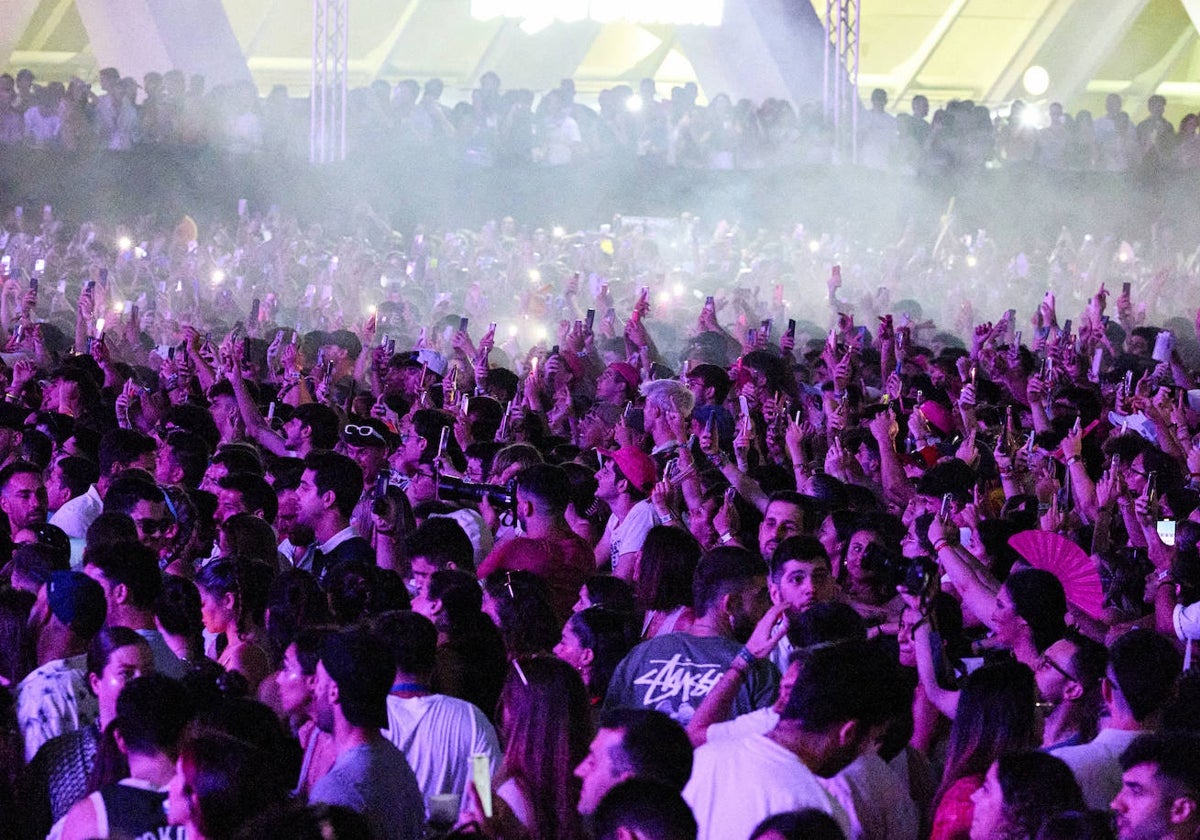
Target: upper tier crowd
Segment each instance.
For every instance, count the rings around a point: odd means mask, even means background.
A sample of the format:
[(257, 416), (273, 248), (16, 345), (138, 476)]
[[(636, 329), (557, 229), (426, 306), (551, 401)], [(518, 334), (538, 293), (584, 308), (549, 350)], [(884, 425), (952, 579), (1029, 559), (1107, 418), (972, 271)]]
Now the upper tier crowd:
[[(353, 156), (416, 152), (479, 166), (575, 165), (638, 160), (655, 165), (722, 170), (841, 163), (853, 160), (870, 169), (931, 173), (970, 172), (989, 166), (1035, 165), (1049, 169), (1121, 172), (1147, 167), (1192, 170), (1200, 163), (1200, 121), (1195, 113), (1184, 116), (1177, 127), (1164, 117), (1166, 98), (1156, 94), (1146, 101), (1147, 116), (1135, 124), (1117, 94), (1109, 95), (1102, 117), (1082, 109), (1072, 118), (1057, 101), (1044, 109), (1015, 100), (1003, 114), (968, 100), (951, 100), (932, 113), (927, 96), (912, 96), (909, 113), (888, 113), (886, 92), (877, 88), (859, 115), (857, 153), (835, 149), (834, 135), (820, 102), (793, 103), (774, 98), (758, 103), (720, 93), (702, 106), (696, 83), (674, 87), (664, 99), (651, 78), (602, 90), (594, 107), (579, 101), (571, 78), (539, 97), (527, 89), (502, 89), (499, 75), (487, 71), (467, 100), (450, 103), (442, 79), (378, 81), (348, 93), (347, 150)], [(82, 152), (140, 148), (214, 148), (234, 153), (306, 158), (309, 152), (309, 104), (278, 85), (262, 98), (251, 81), (208, 87), (204, 75), (148, 72), (141, 83), (111, 67), (99, 72), (98, 91), (81, 78), (39, 84), (30, 70), (0, 75), (0, 145)]]
[(1149, 243), (1064, 232), (1050, 251), (961, 234), (951, 213), (940, 228), (880, 244), (844, 231), (754, 230), (694, 218), (614, 219), (587, 231), (528, 229), (509, 218), (472, 230), (395, 230), (364, 206), (336, 232), (244, 204), (208, 230), (191, 219), (67, 222), (49, 205), (8, 209), (0, 233), (0, 388), (0, 838), (504, 838), (706, 840), (1200, 838), (1200, 683), (1190, 655), (1200, 627), (1200, 314), (1193, 311), (1197, 261), (1161, 227)]

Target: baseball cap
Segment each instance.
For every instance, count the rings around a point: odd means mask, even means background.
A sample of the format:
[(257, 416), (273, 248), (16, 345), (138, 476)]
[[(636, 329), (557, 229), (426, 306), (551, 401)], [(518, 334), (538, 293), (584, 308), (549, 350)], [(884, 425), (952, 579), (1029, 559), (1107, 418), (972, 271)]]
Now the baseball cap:
[(640, 382), (640, 376), (637, 370), (631, 365), (625, 362), (613, 362), (608, 367), (624, 380), (632, 389), (636, 390)]
[(93, 638), (103, 626), (107, 611), (105, 594), (101, 585), (82, 572), (68, 571), (57, 571), (52, 574), (47, 585), (47, 603), (52, 614), (82, 638)]
[(932, 400), (927, 400), (918, 407), (932, 426), (944, 434), (949, 434), (953, 428), (953, 421), (949, 411), (941, 404)]
[(657, 480), (657, 472), (655, 464), (649, 455), (639, 449), (632, 447), (622, 447), (616, 451), (600, 450), (600, 454), (612, 458), (626, 479), (643, 494), (649, 494)]
[(355, 726), (383, 728), (388, 724), (386, 699), (395, 680), (396, 662), (386, 646), (364, 629), (352, 628), (328, 636), (323, 643), (320, 660), (326, 671), (338, 686), (339, 703), (348, 720)]

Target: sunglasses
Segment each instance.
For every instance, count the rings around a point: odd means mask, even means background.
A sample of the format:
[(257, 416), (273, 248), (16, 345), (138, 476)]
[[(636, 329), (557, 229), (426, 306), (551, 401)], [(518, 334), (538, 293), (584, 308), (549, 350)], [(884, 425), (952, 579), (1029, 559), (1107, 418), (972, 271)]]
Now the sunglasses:
[(376, 440), (386, 448), (388, 446), (388, 442), (378, 430), (370, 426), (362, 425), (346, 425), (343, 430), (344, 437), (347, 437), (347, 443), (356, 443), (349, 438), (355, 437)]

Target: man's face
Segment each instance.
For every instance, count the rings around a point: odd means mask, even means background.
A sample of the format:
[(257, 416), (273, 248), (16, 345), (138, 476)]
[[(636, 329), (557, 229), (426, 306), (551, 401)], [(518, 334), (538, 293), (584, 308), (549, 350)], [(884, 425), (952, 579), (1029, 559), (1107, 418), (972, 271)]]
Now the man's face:
[(695, 399), (695, 406), (698, 407), (708, 404), (706, 392), (706, 387), (704, 381), (698, 377), (689, 377), (686, 382), (689, 389)]
[(157, 451), (153, 473), (158, 484), (169, 484), (174, 483), (177, 473), (177, 466), (170, 447), (162, 444)]
[(315, 473), (309, 469), (305, 469), (302, 474), (301, 481), (296, 491), (296, 497), (298, 505), (297, 522), (314, 528), (324, 514), (325, 506), (316, 486), (315, 479)]
[(46, 484), (47, 503), (49, 511), (56, 511), (70, 499), (70, 489), (66, 486), (60, 465), (56, 462), (51, 468), (49, 478)]
[(228, 468), (224, 463), (211, 462), (206, 469), (199, 488), (215, 494), (219, 488), (218, 484), (221, 479), (228, 475)]
[(285, 446), (290, 450), (295, 451), (299, 449), (302, 443), (302, 435), (303, 423), (297, 418), (293, 417), (286, 422), (283, 426), (283, 430), (285, 438)]
[(238, 513), (248, 513), (243, 495), (240, 491), (218, 487), (216, 491), (217, 502), (216, 515), (216, 521), (219, 523)]
[(846, 569), (851, 578), (856, 581), (864, 580), (872, 575), (862, 564), (863, 558), (871, 544), (877, 540), (876, 534), (869, 531), (857, 531), (850, 538), (846, 551)]
[(34, 473), (16, 473), (0, 493), (0, 508), (8, 517), (12, 532), (36, 526), (45, 522), (47, 507), (47, 493), (41, 476)]
[(165, 503), (161, 501), (154, 502), (142, 499), (138, 501), (130, 513), (138, 532), (138, 538), (141, 543), (158, 554), (169, 548), (169, 534), (173, 521), (167, 514)]
[(321, 731), (332, 734), (334, 727), (334, 701), (332, 696), (336, 689), (336, 684), (325, 669), (323, 662), (319, 662), (316, 671), (316, 678), (313, 690), (313, 704), (314, 720)]
[(835, 596), (835, 584), (828, 563), (820, 559), (812, 560), (790, 560), (785, 563), (777, 581), (772, 580), (767, 583), (771, 600), (774, 604), (785, 603), (795, 609), (802, 610), (815, 603), (831, 601)]
[(284, 712), (290, 715), (301, 714), (307, 711), (313, 696), (316, 679), (315, 675), (306, 675), (298, 659), (296, 646), (292, 644), (287, 648), (280, 668), (275, 675), (275, 680), (279, 690), (281, 706)]
[(412, 579), (415, 591), (414, 598), (414, 605), (417, 599), (428, 600), (430, 579), (433, 573), (439, 570), (436, 565), (423, 556), (416, 556), (411, 559)]
[(1120, 840), (1156, 840), (1173, 836), (1171, 814), (1174, 801), (1164, 791), (1158, 778), (1156, 765), (1144, 763), (1133, 766), (1123, 774), (1121, 789), (1110, 805), (1116, 816), (1117, 833)]
[(1079, 686), (1073, 675), (1072, 658), (1075, 652), (1075, 648), (1072, 642), (1066, 639), (1061, 639), (1047, 648), (1035, 665), (1035, 679), (1039, 694), (1043, 701), (1057, 705), (1065, 700), (1064, 694), (1071, 686)]
[(772, 556), (780, 541), (789, 537), (801, 534), (803, 525), (803, 512), (798, 506), (776, 500), (768, 505), (759, 532), (759, 544), (760, 552), (765, 559)]
[(277, 492), (278, 508), (275, 525), (276, 531), (281, 539), (290, 538), (298, 522), (299, 503), (296, 490), (290, 489)]
[(356, 462), (362, 470), (364, 477), (364, 486), (368, 487), (372, 486), (380, 470), (387, 461), (386, 451), (383, 447), (347, 445), (345, 454)]
[(605, 458), (600, 469), (596, 474), (597, 486), (596, 497), (607, 502), (616, 498), (619, 494), (616, 486), (617, 482), (615, 463), (611, 458)]
[(597, 381), (597, 388), (596, 395), (598, 401), (616, 404), (626, 399), (626, 382), (613, 369), (609, 368), (604, 371)]
[(766, 613), (771, 603), (765, 575), (755, 578), (730, 599), (730, 618), (733, 638), (743, 644), (748, 641), (757, 623)]
[(213, 402), (211, 409), (212, 415), (223, 441), (233, 441), (237, 436), (236, 420), (239, 416), (236, 400), (232, 397), (223, 395), (216, 398)]
[(623, 740), (623, 732), (619, 730), (600, 728), (591, 744), (588, 754), (573, 772), (582, 782), (578, 811), (585, 815), (592, 814), (606, 793), (619, 783), (633, 775), (627, 771), (621, 771), (616, 768), (612, 759), (612, 752), (621, 748)]

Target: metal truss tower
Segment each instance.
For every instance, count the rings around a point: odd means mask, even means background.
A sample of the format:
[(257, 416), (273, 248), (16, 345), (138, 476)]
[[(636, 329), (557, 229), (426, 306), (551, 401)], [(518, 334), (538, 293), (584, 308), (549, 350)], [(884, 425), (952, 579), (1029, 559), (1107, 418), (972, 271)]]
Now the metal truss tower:
[(857, 162), (859, 98), (858, 91), (860, 16), (860, 0), (826, 0), (825, 29), (826, 41), (823, 82), (825, 118), (832, 131), (835, 163)]
[(346, 123), (348, 80), (349, 0), (313, 0), (312, 74), (310, 132), (310, 160), (314, 163), (328, 163), (346, 159)]

